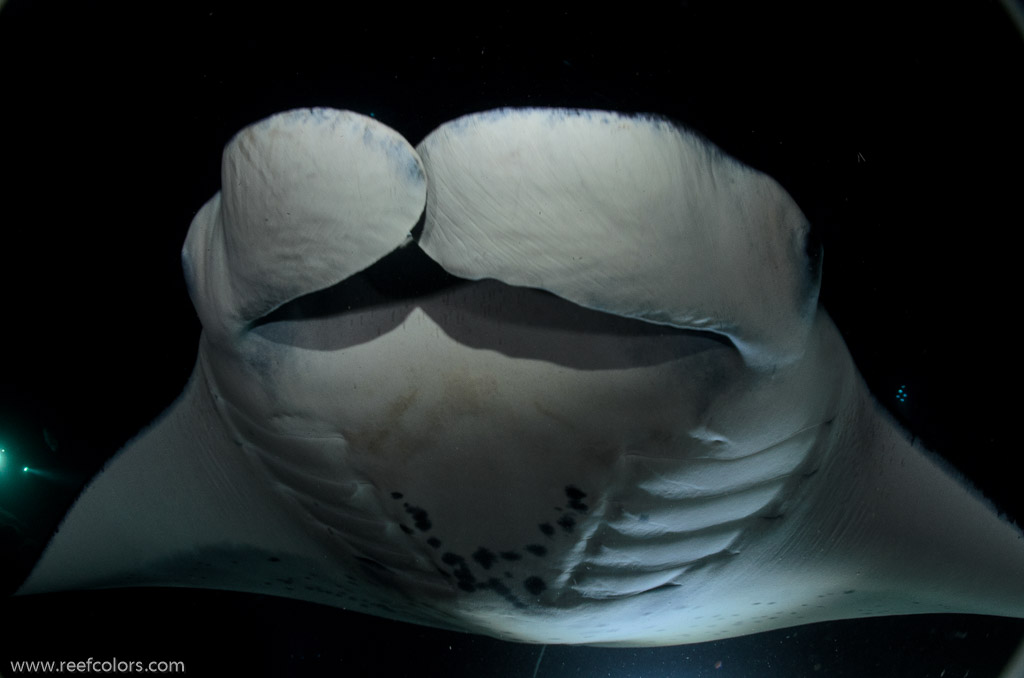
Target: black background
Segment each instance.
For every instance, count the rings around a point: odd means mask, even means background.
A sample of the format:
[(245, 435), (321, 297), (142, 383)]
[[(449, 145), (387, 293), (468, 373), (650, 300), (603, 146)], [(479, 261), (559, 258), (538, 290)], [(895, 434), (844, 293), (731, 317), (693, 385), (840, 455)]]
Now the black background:
[[(9, 449), (0, 487), (4, 590), (14, 590), (81, 485), (125, 442), (172, 401), (190, 374), (200, 329), (180, 275), (179, 250), (195, 210), (219, 188), (219, 150), (237, 129), (277, 111), (316, 104), (370, 113), (416, 143), (434, 127), (461, 114), (502, 106), (546, 105), (662, 113), (696, 129), (738, 158), (776, 177), (798, 201), (825, 243), (823, 303), (837, 322), (873, 392), (913, 434), (962, 473), (1005, 513), (1023, 523), (1016, 330), (1024, 107), (1020, 95), (1024, 43), (999, 3), (793, 3), (693, 2), (641, 5), (408, 7), (385, 3), (288, 4), (20, 2), (13, 0), (0, 13), (0, 143), (3, 312), (0, 318), (0, 445)], [(0, 636), (0, 673), (9, 659), (186, 659), (191, 675), (532, 675), (540, 648), (398, 624), (297, 602), (219, 592), (138, 590), (7, 599), (0, 614), (17, 627)], [(994, 676), (1024, 631), (1018, 620), (931, 616), (823, 624), (717, 643), (651, 651), (547, 647), (538, 676), (940, 676)], [(910, 392), (906, 404), (894, 399), (901, 384)], [(46, 474), (14, 473), (26, 464)]]

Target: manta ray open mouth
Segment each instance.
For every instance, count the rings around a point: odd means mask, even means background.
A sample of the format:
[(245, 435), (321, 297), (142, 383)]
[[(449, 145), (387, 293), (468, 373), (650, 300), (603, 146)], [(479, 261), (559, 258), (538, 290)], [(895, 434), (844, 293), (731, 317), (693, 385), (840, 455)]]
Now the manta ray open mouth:
[[(872, 402), (835, 327), (817, 303), (822, 259), (805, 217), (777, 182), (723, 154), (705, 140), (661, 118), (558, 109), (509, 109), (471, 115), (440, 126), (414, 149), (399, 134), (374, 120), (351, 112), (316, 109), (285, 112), (240, 131), (224, 151), (222, 191), (199, 210), (182, 254), (189, 290), (204, 328), (196, 370), (182, 398), (97, 478), (73, 509), (23, 590), (140, 584), (207, 586), (287, 595), (401, 619), (534, 642), (658, 645), (720, 638), (824, 619), (943, 610), (1022, 615), (1024, 559), (1018, 533), (908, 443)], [(977, 577), (978, 552), (990, 563), (992, 577)]]

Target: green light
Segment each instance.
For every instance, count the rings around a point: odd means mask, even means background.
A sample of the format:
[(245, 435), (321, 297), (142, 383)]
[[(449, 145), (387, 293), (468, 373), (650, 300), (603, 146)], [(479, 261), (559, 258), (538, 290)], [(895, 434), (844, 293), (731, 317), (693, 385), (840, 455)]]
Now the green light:
[(29, 471), (29, 467), (25, 466), (24, 468), (23, 466), (23, 472), (27, 472)]

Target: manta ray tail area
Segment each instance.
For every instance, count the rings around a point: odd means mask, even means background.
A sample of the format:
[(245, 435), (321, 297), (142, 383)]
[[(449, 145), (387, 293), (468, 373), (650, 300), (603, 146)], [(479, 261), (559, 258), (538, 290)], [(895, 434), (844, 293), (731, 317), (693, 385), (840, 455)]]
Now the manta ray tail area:
[(400, 246), (418, 221), (425, 202), (426, 178), (418, 155), (401, 135), (373, 119), (353, 112), (328, 109), (299, 109), (275, 115), (241, 130), (226, 146), (222, 162), (222, 190), (203, 206), (192, 222), (182, 254), (190, 294), (205, 329), (215, 333), (218, 327), (234, 333), (294, 298), (331, 286), (364, 269)]

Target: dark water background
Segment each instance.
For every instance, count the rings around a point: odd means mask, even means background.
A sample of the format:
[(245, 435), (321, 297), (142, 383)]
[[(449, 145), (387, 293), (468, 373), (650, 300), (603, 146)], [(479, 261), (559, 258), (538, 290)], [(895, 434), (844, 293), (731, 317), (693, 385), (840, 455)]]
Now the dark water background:
[[(293, 4), (268, 8), (243, 3), (11, 2), (0, 13), (0, 168), (0, 273), (4, 287), (0, 330), (0, 435), (13, 463), (45, 470), (46, 476), (3, 470), (0, 480), (1, 585), (14, 590), (81, 485), (124, 443), (173, 400), (191, 372), (199, 330), (180, 272), (179, 251), (192, 215), (219, 187), (219, 151), (234, 132), (251, 122), (287, 108), (318, 105), (369, 113), (416, 143), (436, 126), (461, 114), (503, 106), (564, 106), (661, 113), (681, 121), (784, 184), (817, 228), (826, 248), (822, 297), (876, 396), (918, 437), (972, 481), (1002, 511), (1024, 523), (1019, 428), (1018, 306), (1024, 104), (1020, 95), (1024, 44), (999, 3), (788, 3), (690, 2), (616, 7), (504, 5), (459, 10), (372, 3)], [(191, 675), (286, 675), (531, 676), (541, 648), (399, 624), (292, 601), (220, 592), (132, 590), (5, 600), (0, 607), (0, 673), (11, 659), (184, 659)], [(995, 676), (1024, 631), (1021, 621), (961, 616), (928, 616), (827, 623), (703, 645), (647, 650), (548, 647), (537, 676)], [(910, 393), (905, 404), (895, 398), (900, 385)]]

